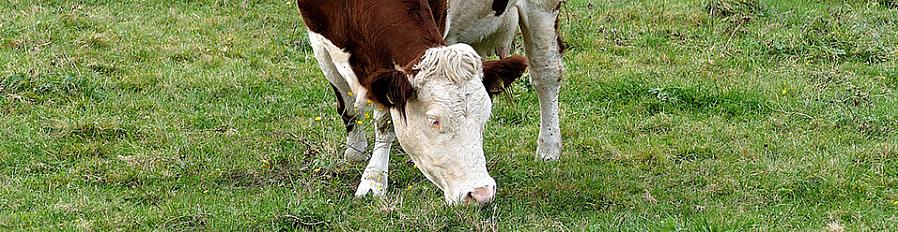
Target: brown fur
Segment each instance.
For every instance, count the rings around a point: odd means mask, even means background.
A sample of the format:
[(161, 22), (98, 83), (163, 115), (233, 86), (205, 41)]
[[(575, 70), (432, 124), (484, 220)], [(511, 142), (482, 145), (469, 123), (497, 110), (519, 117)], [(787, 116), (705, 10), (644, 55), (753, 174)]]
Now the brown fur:
[[(322, 35), (338, 46), (351, 54), (350, 63), (361, 85), (376, 95), (369, 95), (370, 99), (388, 107), (396, 106), (401, 107), (406, 99), (391, 99), (395, 103), (381, 102), (388, 96), (379, 96), (375, 94), (392, 93), (391, 97), (410, 97), (412, 92), (402, 93), (395, 93), (395, 91), (411, 91), (411, 88), (403, 88), (387, 91), (379, 91), (375, 89), (397, 87), (380, 85), (384, 83), (396, 83), (399, 87), (410, 86), (405, 75), (371, 75), (380, 72), (381, 74), (395, 69), (393, 64), (398, 64), (404, 67), (412, 67), (428, 48), (445, 45), (434, 19), (429, 3), (424, 0), (298, 0), (297, 5), (309, 30)], [(378, 78), (394, 77), (397, 79), (384, 82)], [(381, 81), (376, 87), (375, 80)]]
[(357, 76), (363, 77), (380, 69), (394, 69), (394, 62), (403, 66), (417, 60), (427, 48), (445, 45), (441, 34), (437, 29), (429, 4), (423, 0), (298, 0), (298, 5), (305, 22), (310, 30), (326, 37), (337, 46), (349, 52), (352, 56), (350, 60)]
[(487, 91), (491, 97), (504, 92), (507, 87), (523, 74), (527, 67), (528, 61), (526, 57), (522, 56), (512, 56), (510, 57), (496, 61), (488, 61), (484, 62), (484, 69), (483, 83)]
[(448, 0), (428, 0), (431, 8), (433, 17), (435, 22), (438, 27), (439, 32), (441, 33), (445, 32), (446, 20), (448, 13)]
[[(396, 70), (380, 70), (371, 75), (368, 76), (370, 85), (367, 97), (373, 101), (378, 102), (387, 108), (393, 108), (404, 109), (407, 101), (412, 95), (414, 91), (408, 80), (408, 76), (404, 72)], [(405, 110), (400, 110), (400, 112), (404, 118)]]

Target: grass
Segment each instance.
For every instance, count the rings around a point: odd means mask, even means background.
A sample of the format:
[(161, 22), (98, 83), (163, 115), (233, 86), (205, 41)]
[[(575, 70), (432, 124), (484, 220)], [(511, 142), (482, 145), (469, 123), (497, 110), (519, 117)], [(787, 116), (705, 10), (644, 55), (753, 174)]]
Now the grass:
[(560, 162), (544, 163), (534, 156), (539, 117), (536, 95), (527, 82), (518, 82), (507, 96), (498, 98), (485, 138), (488, 167), (500, 186), (496, 205), (483, 209), (444, 206), (440, 192), (413, 167), (397, 145), (391, 161), (390, 193), (384, 201), (351, 197), (364, 165), (341, 162), (343, 131), (328, 82), (322, 78), (307, 43), (302, 23), (292, 1), (46, 1), (12, 0), (0, 2), (0, 104), (0, 206), (0, 230), (474, 230), (669, 230), (718, 231), (741, 230), (881, 231), (898, 230), (898, 8), (890, 1), (739, 0), (631, 1), (570, 0), (564, 7), (561, 27), (571, 50), (564, 56), (568, 72), (560, 103), (565, 151)]

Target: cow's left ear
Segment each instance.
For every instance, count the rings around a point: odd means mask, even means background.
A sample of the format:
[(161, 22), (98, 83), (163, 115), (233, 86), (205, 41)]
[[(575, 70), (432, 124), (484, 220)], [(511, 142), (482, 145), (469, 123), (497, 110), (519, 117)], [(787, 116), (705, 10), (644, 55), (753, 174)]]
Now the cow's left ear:
[(492, 61), (485, 61), (483, 64), (483, 70), (484, 74), (483, 79), (483, 83), (490, 97), (501, 93), (512, 83), (524, 73), (528, 65), (528, 61), (526, 57), (522, 56), (512, 56), (504, 59)]

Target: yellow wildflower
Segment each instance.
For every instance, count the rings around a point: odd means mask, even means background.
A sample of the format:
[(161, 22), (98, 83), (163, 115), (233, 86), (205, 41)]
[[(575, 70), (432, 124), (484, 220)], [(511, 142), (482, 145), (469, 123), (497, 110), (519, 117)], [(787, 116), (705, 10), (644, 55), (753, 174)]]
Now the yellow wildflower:
[(349, 95), (350, 97), (354, 95), (353, 94), (350, 90), (348, 93), (348, 97)]
[(357, 120), (356, 124), (357, 122), (357, 124), (362, 125), (363, 123), (363, 121), (361, 120)]
[(365, 119), (370, 119), (371, 117), (369, 112), (366, 112), (364, 113)]
[(315, 117), (315, 119), (313, 120), (317, 121), (321, 121), (322, 119), (320, 116), (319, 117)]

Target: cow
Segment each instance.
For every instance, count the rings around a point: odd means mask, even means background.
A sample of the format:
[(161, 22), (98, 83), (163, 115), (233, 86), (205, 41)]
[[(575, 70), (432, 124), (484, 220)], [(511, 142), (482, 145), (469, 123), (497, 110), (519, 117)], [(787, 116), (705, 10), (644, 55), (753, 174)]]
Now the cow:
[[(506, 87), (522, 75), (529, 65), (536, 65), (542, 73), (531, 73), (541, 102), (545, 104), (542, 123), (555, 128), (547, 131), (552, 134), (546, 140), (541, 129), (538, 151), (544, 159), (556, 159), (560, 150), (560, 139), (557, 127), (557, 88), (542, 79), (547, 76), (554, 76), (554, 85), (560, 80), (560, 48), (545, 48), (543, 35), (524, 35), (527, 41), (541, 40), (541, 43), (527, 43), (527, 52), (546, 56), (539, 61), (531, 61), (522, 56), (508, 56), (509, 49), (517, 29), (515, 25), (519, 20), (526, 31), (540, 34), (554, 28), (555, 23), (524, 23), (529, 19), (545, 20), (551, 13), (529, 15), (525, 2), (503, 1), (484, 5), (492, 12), (483, 19), (468, 15), (484, 4), (474, 1), (404, 0), (297, 0), (299, 11), (308, 30), (309, 40), (319, 66), (337, 95), (337, 110), (346, 126), (347, 134), (344, 158), (348, 160), (364, 160), (367, 142), (364, 130), (357, 125), (361, 116), (374, 109), (375, 145), (355, 195), (361, 197), (370, 194), (383, 197), (386, 191), (389, 154), (393, 140), (398, 139), (400, 145), (409, 155), (418, 169), (433, 183), (443, 191), (445, 201), (450, 204), (463, 203), (489, 204), (496, 196), (496, 181), (488, 174), (483, 148), (483, 131), (491, 112), (493, 96), (504, 91)], [(499, 55), (499, 60), (481, 61), (489, 55)], [(478, 20), (483, 23), (459, 22), (466, 20)], [(557, 42), (557, 34), (552, 34), (553, 44)], [(467, 11), (468, 6), (478, 8)], [(471, 36), (479, 32), (484, 36)], [(477, 38), (466, 43), (467, 38)]]

